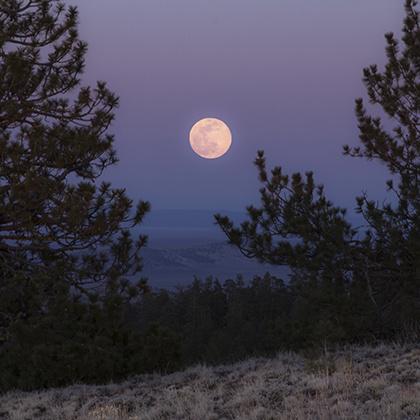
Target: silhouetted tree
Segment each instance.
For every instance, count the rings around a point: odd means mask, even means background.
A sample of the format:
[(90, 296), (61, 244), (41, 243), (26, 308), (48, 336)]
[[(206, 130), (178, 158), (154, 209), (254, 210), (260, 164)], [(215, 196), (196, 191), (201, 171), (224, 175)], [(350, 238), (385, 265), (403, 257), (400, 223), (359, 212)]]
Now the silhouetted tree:
[[(375, 65), (364, 70), (364, 80), (370, 101), (381, 106), (387, 115), (398, 124), (390, 134), (383, 126), (380, 118), (373, 118), (367, 114), (361, 99), (356, 100), (356, 114), (359, 122), (361, 146), (356, 148), (344, 147), (345, 154), (377, 160), (387, 165), (393, 179), (387, 183), (389, 189), (395, 193), (395, 200), (381, 206), (363, 196), (357, 199), (358, 209), (368, 224), (366, 233), (354, 229), (345, 219), (345, 210), (334, 206), (325, 196), (322, 186), (316, 186), (310, 172), (305, 177), (295, 173), (290, 180), (278, 166), (268, 174), (263, 152), (258, 152), (256, 163), (261, 183), (261, 207), (248, 207), (249, 220), (237, 227), (226, 217), (216, 215), (216, 221), (233, 245), (237, 246), (247, 257), (274, 264), (289, 266), (292, 270), (291, 287), (296, 299), (297, 318), (301, 317), (311, 331), (319, 330), (319, 336), (332, 340), (369, 334), (379, 335), (387, 334), (386, 330), (395, 332), (404, 325), (420, 318), (420, 171), (419, 107), (420, 103), (420, 33), (415, 0), (407, 0), (402, 52), (393, 34), (386, 34), (388, 62), (382, 74)], [(346, 311), (352, 309), (357, 313), (354, 317)], [(357, 325), (361, 320), (362, 326), (357, 334)], [(301, 336), (308, 333), (302, 329)]]
[[(150, 206), (145, 202), (133, 203), (123, 189), (116, 189), (106, 182), (99, 184), (98, 179), (107, 167), (117, 162), (112, 135), (107, 133), (119, 100), (101, 81), (93, 88), (80, 86), (80, 79), (84, 68), (87, 45), (79, 39), (77, 29), (78, 14), (75, 7), (67, 7), (59, 0), (0, 0), (0, 318), (0, 353), (4, 361), (19, 347), (37, 348), (35, 335), (31, 344), (29, 331), (41, 331), (53, 326), (59, 330), (55, 340), (50, 333), (49, 350), (53, 352), (54, 344), (60, 337), (70, 339), (71, 332), (63, 331), (64, 325), (86, 325), (91, 318), (100, 317), (100, 326), (90, 332), (90, 337), (80, 338), (75, 332), (74, 345), (83, 348), (85, 338), (98, 352), (104, 347), (99, 336), (116, 346), (120, 332), (124, 300), (145, 291), (143, 279), (133, 279), (141, 270), (140, 249), (145, 243), (146, 237), (132, 238), (128, 229), (138, 225)], [(119, 368), (114, 366), (105, 376), (112, 376)], [(5, 364), (11, 369), (11, 360)]]
[(249, 220), (242, 223), (240, 227), (235, 227), (228, 218), (216, 214), (216, 220), (232, 244), (238, 247), (245, 256), (271, 264), (288, 266), (291, 270), (290, 288), (295, 298), (296, 307), (294, 313), (295, 333), (300, 343), (306, 342), (309, 346), (316, 334), (322, 337), (344, 338), (344, 333), (340, 332), (340, 326), (349, 297), (348, 289), (352, 276), (353, 244), (357, 241), (356, 232), (346, 220), (346, 210), (334, 206), (326, 197), (322, 186), (315, 184), (312, 173), (308, 173), (304, 176), (297, 173), (290, 178), (282, 172), (281, 167), (276, 167), (268, 174), (263, 152), (259, 152), (255, 163), (258, 169), (260, 182), (264, 185), (260, 188), (261, 200), (261, 207), (248, 206)]
[(393, 125), (392, 130), (387, 130), (379, 117), (372, 117), (367, 111), (361, 98), (356, 101), (356, 112), (360, 133), (361, 146), (353, 147), (345, 146), (344, 151), (346, 155), (374, 160), (384, 164), (390, 172), (391, 178), (387, 183), (388, 188), (394, 195), (393, 199), (384, 205), (378, 205), (365, 194), (357, 198), (358, 212), (362, 214), (367, 223), (367, 232), (360, 254), (360, 265), (366, 266), (366, 277), (370, 294), (384, 322), (398, 329), (404, 323), (420, 318), (420, 122), (420, 38), (419, 13), (416, 9), (417, 1), (407, 0), (405, 6), (406, 14), (401, 45), (392, 33), (386, 34), (386, 53), (388, 61), (383, 72), (379, 71), (376, 64), (364, 69), (364, 81), (371, 104), (380, 106), (388, 118), (388, 125)]

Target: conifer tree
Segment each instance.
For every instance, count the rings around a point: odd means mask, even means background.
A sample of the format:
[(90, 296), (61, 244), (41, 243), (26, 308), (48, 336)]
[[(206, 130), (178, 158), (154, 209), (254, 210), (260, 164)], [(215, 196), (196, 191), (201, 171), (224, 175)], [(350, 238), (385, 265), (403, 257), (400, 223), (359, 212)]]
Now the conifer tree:
[[(261, 208), (250, 206), (248, 210), (249, 220), (237, 227), (226, 217), (216, 215), (216, 221), (233, 245), (237, 246), (245, 256), (269, 263), (289, 266), (292, 270), (292, 286), (304, 304), (301, 308), (306, 314), (306, 321), (312, 322), (320, 314), (325, 313), (325, 318), (321, 320), (328, 330), (337, 330), (338, 325), (330, 325), (333, 318), (353, 331), (355, 326), (340, 307), (365, 314), (355, 316), (356, 323), (371, 326), (373, 335), (396, 333), (401, 327), (420, 319), (420, 147), (419, 128), (420, 94), (420, 33), (416, 0), (406, 0), (406, 16), (403, 29), (402, 48), (393, 34), (386, 34), (388, 62), (381, 73), (375, 64), (364, 70), (364, 81), (370, 102), (379, 105), (388, 117), (397, 124), (390, 133), (379, 118), (373, 118), (367, 113), (362, 99), (356, 100), (356, 115), (359, 123), (361, 146), (353, 148), (344, 146), (345, 154), (379, 161), (387, 166), (392, 179), (387, 182), (388, 189), (395, 194), (394, 199), (384, 205), (378, 205), (365, 195), (357, 198), (358, 210), (367, 222), (366, 232), (357, 231), (346, 221), (345, 210), (334, 206), (325, 196), (322, 186), (316, 186), (311, 173), (305, 176), (294, 174), (291, 180), (278, 166), (268, 173), (263, 152), (259, 152), (256, 161), (261, 185)], [(361, 300), (360, 289), (365, 290)], [(311, 304), (315, 308), (310, 312)]]
[[(380, 117), (372, 117), (366, 109), (363, 99), (356, 99), (356, 113), (360, 134), (361, 145), (356, 147), (344, 146), (344, 153), (349, 156), (365, 158), (381, 163), (387, 167), (391, 177), (387, 182), (387, 188), (394, 195), (385, 205), (380, 205), (369, 199), (366, 194), (357, 198), (358, 212), (362, 214), (367, 224), (367, 232), (361, 248), (360, 264), (366, 266), (366, 277), (370, 280), (369, 289), (382, 318), (395, 328), (416, 318), (420, 320), (420, 38), (419, 15), (416, 0), (406, 0), (405, 8), (406, 13), (401, 44), (392, 33), (386, 34), (386, 49), (387, 63), (382, 73), (375, 64), (363, 70), (363, 74), (369, 100), (372, 105), (380, 105), (388, 123), (385, 125)], [(385, 126), (392, 126), (390, 131)]]
[(255, 162), (259, 173), (259, 178), (263, 186), (260, 190), (261, 200), (261, 207), (248, 206), (247, 210), (249, 219), (236, 228), (227, 217), (216, 215), (216, 221), (227, 236), (230, 243), (236, 246), (247, 258), (255, 258), (261, 262), (289, 267), (291, 271), (289, 287), (294, 298), (293, 323), (293, 339), (298, 346), (320, 344), (327, 336), (330, 341), (344, 340), (346, 334), (341, 327), (346, 316), (346, 310), (349, 306), (349, 286), (352, 275), (352, 245), (357, 241), (355, 229), (346, 221), (346, 210), (335, 206), (327, 199), (322, 185), (316, 185), (312, 173), (308, 173), (303, 176), (297, 172), (290, 178), (283, 174), (281, 167), (276, 167), (268, 174), (264, 153), (260, 151)]
[[(67, 7), (60, 0), (0, 0), (0, 297), (0, 350), (15, 340), (19, 331), (39, 319), (54, 315), (61, 307), (64, 312), (70, 301), (78, 305), (88, 301), (98, 308), (101, 301), (108, 321), (124, 299), (137, 294), (145, 289), (144, 280), (130, 281), (141, 269), (140, 250), (146, 241), (145, 237), (132, 238), (128, 230), (139, 224), (149, 208), (149, 203), (140, 201), (137, 205), (127, 196), (124, 189), (117, 189), (99, 179), (106, 168), (117, 162), (113, 136), (108, 132), (119, 99), (109, 90), (104, 82), (98, 82), (94, 88), (81, 86), (87, 45), (78, 38), (78, 9)], [(51, 325), (60, 323), (52, 320)]]

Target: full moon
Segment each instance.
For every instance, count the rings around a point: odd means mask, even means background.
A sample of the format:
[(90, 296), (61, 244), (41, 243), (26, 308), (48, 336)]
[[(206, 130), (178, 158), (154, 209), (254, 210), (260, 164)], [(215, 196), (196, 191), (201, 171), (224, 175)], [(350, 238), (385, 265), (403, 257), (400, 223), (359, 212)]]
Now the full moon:
[(189, 140), (191, 146), (195, 153), (204, 158), (209, 159), (215, 159), (224, 155), (230, 148), (232, 141), (232, 135), (230, 129), (224, 122), (219, 119), (213, 118), (206, 118), (199, 121), (191, 128)]

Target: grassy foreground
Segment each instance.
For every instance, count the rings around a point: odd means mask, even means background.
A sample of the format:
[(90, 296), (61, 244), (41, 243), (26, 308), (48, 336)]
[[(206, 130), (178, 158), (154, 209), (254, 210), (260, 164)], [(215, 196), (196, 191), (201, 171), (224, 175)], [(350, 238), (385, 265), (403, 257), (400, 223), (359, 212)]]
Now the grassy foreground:
[(251, 359), (237, 364), (214, 367), (199, 366), (171, 375), (150, 375), (134, 378), (124, 383), (101, 386), (75, 385), (67, 388), (28, 393), (14, 392), (0, 396), (0, 419), (139, 419), (143, 420), (162, 419), (188, 419), (195, 420), (230, 419), (420, 419), (420, 346), (381, 345), (377, 347), (351, 348), (316, 358), (307, 358), (294, 354), (280, 354), (274, 359)]

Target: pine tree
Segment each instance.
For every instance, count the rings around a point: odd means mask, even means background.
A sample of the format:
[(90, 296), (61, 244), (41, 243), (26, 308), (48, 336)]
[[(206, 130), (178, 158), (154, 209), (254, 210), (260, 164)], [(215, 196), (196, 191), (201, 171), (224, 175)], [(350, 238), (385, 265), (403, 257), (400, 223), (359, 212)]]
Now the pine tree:
[(334, 205), (326, 196), (322, 185), (316, 185), (312, 172), (303, 176), (296, 172), (291, 178), (283, 173), (281, 167), (276, 167), (268, 174), (264, 153), (260, 151), (255, 162), (259, 173), (259, 178), (263, 186), (260, 190), (261, 198), (261, 207), (248, 206), (249, 220), (242, 223), (240, 227), (235, 227), (229, 219), (220, 215), (216, 215), (216, 221), (227, 236), (230, 243), (238, 247), (247, 258), (257, 258), (261, 262), (289, 267), (291, 271), (289, 287), (294, 299), (292, 339), (297, 347), (315, 345), (327, 338), (331, 341), (344, 340), (345, 334), (342, 330), (343, 319), (346, 315), (344, 309), (349, 307), (349, 287), (352, 276), (353, 246), (357, 241), (356, 232), (346, 219), (346, 211)]
[(344, 146), (344, 154), (364, 158), (381, 163), (387, 167), (391, 177), (387, 184), (388, 189), (394, 196), (385, 205), (380, 205), (369, 199), (366, 194), (357, 198), (358, 212), (362, 214), (367, 224), (366, 238), (363, 243), (360, 261), (365, 267), (371, 295), (384, 322), (397, 328), (413, 319), (420, 319), (420, 38), (419, 13), (416, 8), (417, 2), (413, 0), (406, 0), (405, 8), (406, 16), (403, 27), (402, 45), (391, 32), (386, 35), (386, 46), (387, 63), (382, 73), (375, 64), (363, 70), (364, 80), (370, 104), (381, 106), (387, 121), (387, 126), (392, 125), (392, 131), (386, 129), (381, 118), (369, 116), (362, 98), (356, 100), (356, 112), (360, 133), (361, 146), (355, 147)]
[[(328, 336), (331, 331), (337, 332), (345, 325), (343, 336), (370, 334), (378, 335), (396, 333), (401, 327), (420, 319), (420, 152), (419, 125), (420, 89), (420, 37), (417, 4), (414, 0), (407, 0), (402, 52), (393, 34), (386, 34), (388, 62), (382, 74), (375, 65), (364, 70), (364, 81), (370, 101), (381, 106), (383, 110), (397, 125), (390, 134), (384, 127), (380, 119), (369, 116), (361, 99), (356, 100), (356, 115), (359, 123), (361, 146), (353, 148), (344, 146), (345, 154), (379, 161), (387, 166), (392, 178), (387, 183), (388, 189), (395, 194), (394, 200), (379, 206), (365, 195), (357, 198), (358, 210), (367, 222), (366, 232), (357, 231), (347, 222), (345, 210), (334, 206), (326, 197), (322, 186), (316, 186), (312, 174), (294, 174), (291, 179), (277, 166), (268, 174), (263, 152), (258, 152), (256, 163), (261, 183), (261, 208), (250, 206), (248, 210), (249, 220), (237, 227), (226, 217), (216, 215), (216, 221), (233, 245), (237, 246), (245, 256), (273, 264), (289, 266), (292, 270), (291, 287), (299, 303), (299, 312), (304, 314), (304, 322), (312, 326), (318, 319), (322, 335)], [(356, 313), (354, 317), (344, 312), (351, 309)], [(356, 325), (362, 320), (362, 326), (357, 333)], [(361, 288), (365, 292), (361, 300)]]
[(132, 281), (141, 269), (140, 250), (146, 241), (145, 237), (132, 238), (129, 229), (139, 224), (149, 209), (149, 203), (140, 201), (137, 205), (126, 195), (125, 190), (112, 188), (110, 184), (99, 180), (105, 169), (117, 162), (113, 136), (108, 132), (119, 100), (101, 81), (94, 88), (80, 86), (88, 46), (78, 38), (78, 10), (57, 0), (0, 0), (0, 296), (0, 351), (8, 348), (18, 335), (18, 331), (39, 321), (45, 325), (45, 318), (57, 312), (57, 301), (62, 301), (63, 310), (70, 301), (77, 305), (90, 301), (93, 310), (98, 305), (109, 314), (121, 307), (122, 300), (140, 294), (145, 288), (144, 280)]

